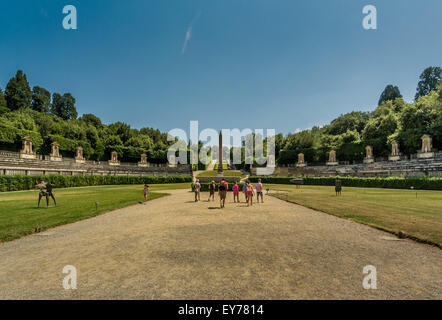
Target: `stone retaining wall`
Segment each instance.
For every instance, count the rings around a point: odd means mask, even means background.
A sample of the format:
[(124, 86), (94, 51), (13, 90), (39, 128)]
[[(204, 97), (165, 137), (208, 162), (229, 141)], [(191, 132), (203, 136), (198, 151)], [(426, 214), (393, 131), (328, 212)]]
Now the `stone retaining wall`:
[(31, 175), (29, 176), (56, 174), (65, 175), (105, 175), (128, 176), (192, 176), (192, 169), (190, 165), (178, 165), (170, 168), (167, 164), (149, 164), (146, 166), (139, 166), (135, 163), (127, 163), (121, 162), (119, 166), (111, 165), (107, 162), (85, 161), (85, 163), (76, 163), (74, 159), (68, 158), (63, 158), (62, 161), (51, 161), (42, 157), (35, 159), (19, 159), (19, 153), (4, 151), (0, 151), (0, 175)]

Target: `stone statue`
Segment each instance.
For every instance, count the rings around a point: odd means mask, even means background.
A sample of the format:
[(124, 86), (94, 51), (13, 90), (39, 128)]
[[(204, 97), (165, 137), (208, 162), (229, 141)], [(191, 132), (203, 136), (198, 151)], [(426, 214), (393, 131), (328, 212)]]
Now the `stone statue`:
[(46, 181), (42, 181), (39, 184), (35, 183), (36, 188), (40, 189), (38, 204), (39, 209), (40, 207), (40, 202), (42, 197), (46, 197), (46, 202), (48, 208), (49, 206), (49, 197), (50, 197), (53, 199), (55, 207), (56, 206), (56, 202), (55, 197), (52, 191), (54, 186), (50, 183), (44, 182)]
[(397, 141), (395, 140), (394, 139), (391, 143), (392, 145), (392, 149), (391, 156), (398, 156), (400, 155), (399, 150), (399, 145)]
[(341, 195), (342, 187), (342, 181), (338, 179), (336, 179), (335, 182), (335, 190), (336, 196)]
[(329, 153), (329, 161), (325, 164), (330, 165), (338, 165), (338, 164), (336, 156), (336, 152), (335, 150), (331, 150)]
[(396, 161), (400, 160), (399, 144), (398, 143), (396, 140), (393, 140), (391, 143), (392, 146), (391, 153), (388, 158), (391, 161)]
[(147, 155), (145, 154), (141, 154), (141, 158), (139, 163), (138, 161), (138, 166), (142, 167), (146, 167), (148, 166), (147, 159)]
[(421, 139), (422, 139), (422, 148), (421, 152), (424, 153), (431, 152), (432, 150), (432, 139), (429, 135), (425, 134), (424, 134)]
[(370, 146), (366, 146), (366, 156), (367, 158), (371, 158), (373, 156), (372, 153), (372, 147)]
[(35, 153), (33, 152), (32, 147), (32, 140), (30, 137), (26, 136), (22, 139), (22, 149), (19, 154), (19, 157), (22, 159), (36, 159), (37, 157)]
[(431, 136), (425, 134), (421, 137), (422, 141), (422, 147), (420, 151), (418, 151), (418, 155), (417, 153), (418, 158), (432, 158), (434, 157), (434, 153), (432, 145), (432, 140)]
[(85, 159), (83, 155), (83, 148), (80, 146), (78, 146), (76, 150), (76, 154), (75, 161), (77, 163), (85, 163)]
[(365, 147), (366, 155), (366, 157), (364, 159), (364, 163), (370, 163), (374, 162), (374, 160), (372, 146), (369, 146), (369, 145)]
[(51, 145), (51, 149), (50, 160), (53, 161), (61, 161), (62, 159), (59, 152), (59, 144), (57, 142), (53, 142)]
[(119, 160), (118, 159), (118, 153), (116, 151), (112, 151), (111, 154), (111, 160), (109, 160), (109, 165), (119, 166), (120, 164)]
[(298, 155), (298, 164), (300, 164), (304, 163), (304, 155), (305, 154), (301, 153), (299, 154)]
[(303, 153), (299, 153), (298, 156), (298, 161), (296, 166), (299, 167), (303, 167), (307, 165), (304, 158), (304, 154)]

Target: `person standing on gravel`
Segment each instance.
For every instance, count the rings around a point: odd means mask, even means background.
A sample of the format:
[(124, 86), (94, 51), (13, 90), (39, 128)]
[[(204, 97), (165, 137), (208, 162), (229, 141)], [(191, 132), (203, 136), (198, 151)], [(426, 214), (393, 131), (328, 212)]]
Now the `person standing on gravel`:
[(200, 193), (201, 185), (198, 178), (197, 180), (196, 178), (195, 186), (194, 184), (195, 196), (195, 202), (201, 201), (200, 200)]
[(219, 189), (220, 203), (220, 207), (223, 208), (225, 207), (225, 202), (228, 188), (228, 184), (225, 180), (224, 178), (223, 178), (220, 183), (218, 189)]

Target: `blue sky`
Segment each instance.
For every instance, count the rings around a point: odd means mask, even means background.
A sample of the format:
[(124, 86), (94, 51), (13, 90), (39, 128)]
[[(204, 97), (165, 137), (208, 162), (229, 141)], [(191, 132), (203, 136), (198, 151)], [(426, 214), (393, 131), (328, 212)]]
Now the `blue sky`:
[[(71, 92), (76, 99), (79, 113), (95, 113), (106, 123), (123, 121), (137, 128), (148, 126), (167, 131), (173, 128), (187, 129), (190, 120), (198, 120), (200, 128), (275, 128), (277, 132), (285, 133), (327, 123), (341, 114), (355, 110), (373, 110), (384, 87), (389, 83), (398, 85), (407, 102), (413, 99), (419, 75), (425, 67), (442, 65), (442, 18), (442, 0), (385, 0), (381, 1), (337, 0), (330, 1), (256, 0), (144, 0), (68, 0), (2, 0), (0, 4), (0, 87), (4, 88), (17, 69), (24, 70), (32, 86), (39, 85), (53, 92)], [(378, 30), (362, 29), (362, 7), (368, 4), (376, 5), (378, 13)], [(64, 30), (62, 8), (69, 4), (75, 5), (78, 12), (78, 30)]]

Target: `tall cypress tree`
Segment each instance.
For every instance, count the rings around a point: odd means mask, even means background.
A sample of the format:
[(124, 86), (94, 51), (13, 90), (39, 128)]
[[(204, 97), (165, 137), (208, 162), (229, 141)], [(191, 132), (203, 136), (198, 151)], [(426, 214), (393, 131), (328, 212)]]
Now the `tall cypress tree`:
[(28, 82), (25, 74), (20, 70), (18, 70), (15, 77), (11, 78), (6, 87), (5, 93), (7, 105), (8, 108), (12, 110), (16, 110), (20, 108), (29, 108), (31, 103), (32, 93)]
[(383, 102), (389, 100), (394, 100), (397, 98), (402, 98), (402, 96), (398, 87), (390, 84), (391, 85), (387, 85), (380, 97), (378, 104), (379, 105)]

